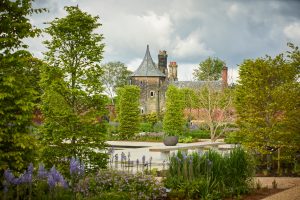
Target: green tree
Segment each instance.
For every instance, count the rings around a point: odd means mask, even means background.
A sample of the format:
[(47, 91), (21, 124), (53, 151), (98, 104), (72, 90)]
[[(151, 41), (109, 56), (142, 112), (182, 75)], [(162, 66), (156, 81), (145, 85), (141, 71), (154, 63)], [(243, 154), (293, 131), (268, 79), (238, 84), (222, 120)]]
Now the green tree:
[(183, 109), (184, 111), (184, 103), (183, 94), (182, 90), (179, 89), (172, 85), (170, 85), (166, 93), (166, 109), (163, 121), (163, 128), (164, 132), (168, 135), (177, 135), (182, 134), (184, 127), (185, 123)]
[(139, 87), (131, 85), (126, 85), (126, 86), (118, 88), (117, 93), (117, 107), (118, 107), (117, 111), (118, 119), (120, 124), (119, 128), (120, 136), (123, 139), (127, 139), (132, 138), (133, 135), (139, 131), (139, 123), (140, 119), (139, 113), (140, 113), (139, 109), (139, 105), (140, 89)]
[(200, 63), (198, 68), (196, 69), (194, 69), (193, 75), (196, 80), (218, 80), (221, 78), (221, 74), (223, 66), (225, 66), (225, 62), (219, 59), (220, 58), (214, 58), (210, 57)]
[(280, 159), (292, 160), (293, 152), (299, 150), (300, 134), (299, 120), (300, 118), (300, 102), (299, 98), (300, 94), (299, 75), (299, 49), (295, 47), (293, 52), (289, 53), (290, 59), (286, 59), (282, 53), (274, 58), (267, 56), (264, 58), (260, 58), (253, 60), (245, 60), (240, 66), (239, 72), (240, 78), (236, 90), (236, 98), (235, 102), (238, 115), (238, 123), (240, 127), (240, 134), (244, 144), (250, 148), (264, 154), (269, 154), (271, 149), (281, 149), (283, 154), (285, 151), (285, 157), (279, 155)]
[(35, 137), (31, 131), (33, 114), (37, 102), (39, 97), (39, 89), (37, 85), (39, 77), (39, 67), (42, 63), (36, 59), (27, 51), (22, 49), (28, 47), (23, 43), (23, 39), (37, 36), (40, 32), (40, 30), (32, 26), (28, 17), (34, 13), (42, 12), (43, 9), (32, 9), (32, 1), (28, 0), (12, 1), (4, 0), (0, 2), (0, 28), (1, 32), (0, 43), (0, 128), (0, 176), (2, 176), (3, 170), (8, 168), (19, 172), (23, 171), (30, 162), (34, 162), (37, 146), (37, 142)]
[(63, 170), (67, 170), (69, 161), (65, 158), (75, 157), (79, 158), (88, 164), (90, 170), (94, 170), (106, 166), (107, 160), (107, 155), (99, 151), (104, 148), (104, 140), (106, 131), (106, 127), (101, 117), (106, 113), (105, 105), (107, 98), (102, 94), (103, 88), (99, 81), (103, 73), (98, 63), (102, 58), (104, 45), (102, 42), (103, 36), (93, 32), (102, 25), (97, 22), (100, 17), (94, 17), (82, 11), (77, 7), (66, 7), (67, 15), (66, 17), (52, 21), (46, 31), (52, 38), (44, 42), (49, 50), (45, 54), (45, 58), (48, 64), (43, 70), (41, 85), (44, 91), (42, 98), (42, 110), (44, 117), (44, 123), (41, 129), (42, 137), (42, 141), (45, 147), (42, 151), (44, 162), (49, 165), (55, 164)]
[(101, 79), (105, 87), (105, 91), (106, 93), (111, 99), (112, 104), (116, 104), (114, 102), (114, 97), (116, 93), (117, 88), (128, 84), (129, 82), (129, 76), (131, 73), (127, 68), (124, 63), (118, 62), (108, 62), (102, 66), (104, 73)]

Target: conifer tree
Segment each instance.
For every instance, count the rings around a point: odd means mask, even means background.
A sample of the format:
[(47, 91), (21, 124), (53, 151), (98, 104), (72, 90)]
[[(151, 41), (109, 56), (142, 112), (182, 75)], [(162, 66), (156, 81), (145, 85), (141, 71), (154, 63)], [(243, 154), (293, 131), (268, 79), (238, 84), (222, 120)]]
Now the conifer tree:
[(183, 133), (184, 125), (185, 121), (184, 120), (184, 112), (183, 114), (184, 106), (184, 96), (182, 90), (178, 89), (174, 85), (170, 85), (166, 93), (166, 109), (163, 121), (163, 131), (164, 129), (166, 135), (179, 135)]
[(136, 86), (132, 85), (129, 85), (122, 87), (117, 90), (117, 97), (118, 95), (117, 102), (117, 111), (118, 119), (120, 124), (119, 128), (120, 136), (123, 139), (129, 139), (133, 137), (135, 133), (137, 133), (139, 129), (139, 115), (140, 111), (139, 110), (139, 106), (140, 88)]

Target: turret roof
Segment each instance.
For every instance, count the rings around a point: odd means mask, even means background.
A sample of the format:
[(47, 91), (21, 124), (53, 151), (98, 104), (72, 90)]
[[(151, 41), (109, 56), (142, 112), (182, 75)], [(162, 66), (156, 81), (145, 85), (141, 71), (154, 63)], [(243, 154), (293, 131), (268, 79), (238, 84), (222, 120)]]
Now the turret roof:
[(165, 77), (166, 75), (161, 72), (156, 66), (151, 57), (149, 49), (149, 45), (147, 45), (146, 53), (145, 54), (144, 58), (142, 62), (136, 71), (130, 76), (137, 77)]

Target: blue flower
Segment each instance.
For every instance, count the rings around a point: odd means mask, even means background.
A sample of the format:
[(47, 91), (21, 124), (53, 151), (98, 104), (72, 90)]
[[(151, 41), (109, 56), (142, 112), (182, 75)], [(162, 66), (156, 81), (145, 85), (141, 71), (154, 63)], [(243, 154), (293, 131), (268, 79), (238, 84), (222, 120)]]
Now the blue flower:
[(7, 183), (12, 184), (14, 184), (15, 177), (9, 169), (8, 169), (4, 171), (4, 175), (5, 179), (7, 182)]
[(47, 183), (48, 181), (48, 184), (51, 189), (54, 188), (56, 183), (52, 175), (49, 175), (48, 178)]
[(84, 175), (84, 164), (82, 162), (81, 163), (79, 159), (72, 158), (70, 162), (70, 174), (73, 175), (73, 174), (80, 175)]
[(43, 164), (41, 164), (39, 165), (38, 174), (38, 178), (43, 179), (47, 177), (48, 173), (46, 169), (45, 169)]

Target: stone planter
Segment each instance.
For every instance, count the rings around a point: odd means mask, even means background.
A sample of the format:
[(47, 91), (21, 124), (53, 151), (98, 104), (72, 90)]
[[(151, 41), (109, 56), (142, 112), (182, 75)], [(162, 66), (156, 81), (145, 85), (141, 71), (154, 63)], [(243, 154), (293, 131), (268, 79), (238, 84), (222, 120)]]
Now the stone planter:
[(176, 145), (178, 142), (178, 136), (166, 136), (163, 141), (163, 143), (167, 146), (176, 146)]

